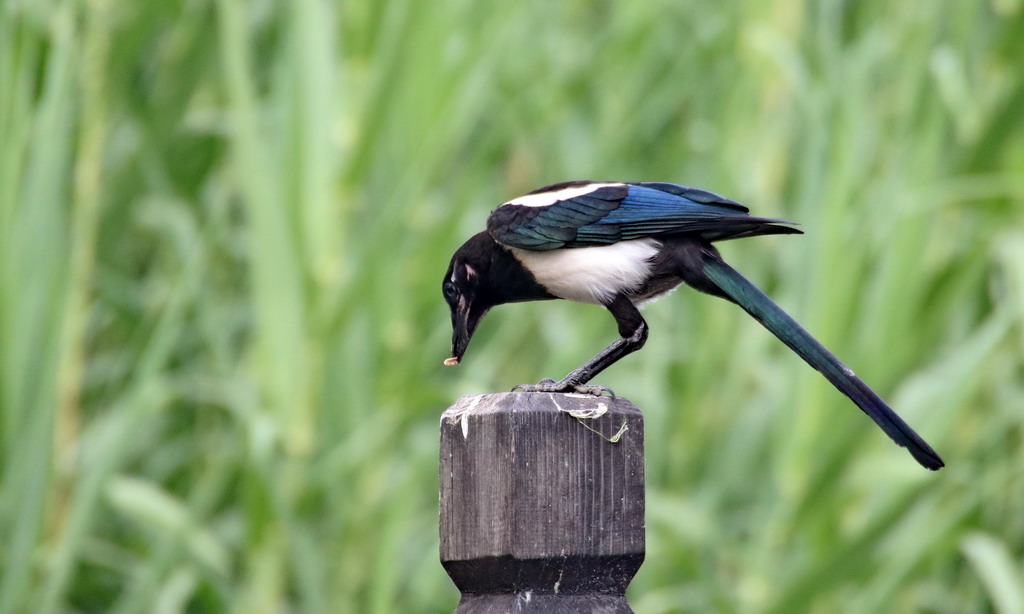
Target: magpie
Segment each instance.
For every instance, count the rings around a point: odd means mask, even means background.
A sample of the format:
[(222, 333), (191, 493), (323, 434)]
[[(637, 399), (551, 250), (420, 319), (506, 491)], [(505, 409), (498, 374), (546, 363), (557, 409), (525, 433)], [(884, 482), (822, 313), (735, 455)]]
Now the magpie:
[(562, 299), (605, 306), (616, 320), (620, 338), (558, 382), (546, 378), (537, 384), (515, 387), (528, 392), (575, 392), (601, 394), (607, 388), (587, 385), (595, 376), (626, 355), (642, 348), (648, 336), (648, 327), (638, 308), (684, 283), (697, 290), (733, 302), (745, 310), (848, 397), (899, 445), (905, 447), (922, 466), (933, 471), (945, 466), (938, 454), (851, 370), (754, 285), (721, 258), (713, 242), (760, 235), (803, 233), (786, 220), (750, 216), (746, 206), (711, 192), (669, 183), (571, 181), (546, 186), (502, 204), (488, 216), (486, 230), (473, 236), (453, 254), (441, 290), (450, 308), (453, 329), (452, 356), (443, 362), (449, 366), (459, 364), (478, 325), (490, 308), (502, 304), (537, 300)]

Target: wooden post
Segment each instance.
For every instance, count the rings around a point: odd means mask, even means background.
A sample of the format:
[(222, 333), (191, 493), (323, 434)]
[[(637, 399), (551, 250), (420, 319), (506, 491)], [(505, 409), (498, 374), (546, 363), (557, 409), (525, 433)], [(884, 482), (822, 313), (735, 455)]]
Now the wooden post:
[(626, 399), (573, 394), (505, 393), (462, 397), (442, 416), (440, 454), (440, 561), (463, 595), (455, 614), (509, 613), (632, 613), (623, 593), (643, 561), (645, 550), (643, 446), (643, 421), (641, 411)]

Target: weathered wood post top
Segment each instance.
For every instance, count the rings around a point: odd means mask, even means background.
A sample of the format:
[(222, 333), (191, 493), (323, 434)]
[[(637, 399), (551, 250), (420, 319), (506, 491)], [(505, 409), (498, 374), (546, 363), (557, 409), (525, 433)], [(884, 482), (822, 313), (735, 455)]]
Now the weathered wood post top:
[(442, 563), (462, 594), (456, 614), (512, 612), (631, 613), (624, 591), (643, 561), (645, 551), (643, 441), (642, 412), (626, 399), (588, 395), (516, 392), (463, 397), (444, 413), (441, 423), (440, 468), (440, 547)]

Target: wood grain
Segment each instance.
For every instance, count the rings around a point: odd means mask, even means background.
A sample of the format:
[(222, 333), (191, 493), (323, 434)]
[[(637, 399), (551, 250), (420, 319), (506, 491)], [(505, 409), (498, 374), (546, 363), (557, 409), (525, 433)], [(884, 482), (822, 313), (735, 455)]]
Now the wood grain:
[[(641, 411), (626, 399), (572, 394), (506, 393), (463, 397), (445, 412), (441, 423), (440, 502), (441, 561), (463, 596), (456, 613), (462, 614), (490, 612), (631, 612), (623, 593), (644, 559), (643, 421)], [(598, 418), (577, 418), (567, 412), (604, 412)], [(609, 441), (625, 427), (616, 443)]]

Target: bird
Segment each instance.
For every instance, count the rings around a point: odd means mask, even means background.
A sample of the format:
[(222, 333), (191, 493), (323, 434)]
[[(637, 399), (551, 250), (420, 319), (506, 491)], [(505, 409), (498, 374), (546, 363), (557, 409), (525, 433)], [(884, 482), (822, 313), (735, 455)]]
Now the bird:
[(738, 305), (854, 402), (897, 444), (907, 449), (917, 462), (931, 471), (945, 466), (941, 458), (882, 398), (754, 284), (723, 260), (714, 244), (719, 241), (763, 235), (803, 233), (791, 221), (750, 215), (748, 207), (710, 191), (662, 182), (570, 181), (542, 187), (498, 206), (487, 218), (486, 229), (470, 237), (452, 256), (442, 284), (442, 294), (450, 309), (452, 328), (451, 357), (443, 361), (448, 367), (460, 364), (477, 326), (492, 307), (509, 303), (559, 299), (601, 305), (609, 311), (617, 323), (619, 338), (559, 381), (548, 379), (514, 388), (527, 392), (574, 392), (599, 395), (609, 391), (605, 387), (588, 385), (592, 379), (620, 359), (644, 346), (650, 329), (638, 308), (683, 284)]

